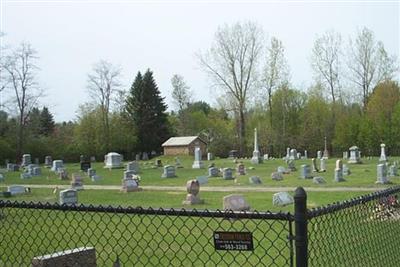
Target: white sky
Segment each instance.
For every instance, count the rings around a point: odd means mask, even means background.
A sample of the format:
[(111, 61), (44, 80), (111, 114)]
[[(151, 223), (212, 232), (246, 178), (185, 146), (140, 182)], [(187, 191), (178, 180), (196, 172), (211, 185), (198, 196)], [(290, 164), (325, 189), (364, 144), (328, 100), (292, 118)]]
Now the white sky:
[(89, 100), (86, 87), (87, 75), (95, 62), (104, 59), (121, 66), (123, 70), (123, 81), (125, 88), (129, 88), (137, 72), (143, 72), (148, 68), (152, 69), (160, 90), (168, 105), (172, 108), (170, 78), (176, 73), (183, 75), (187, 83), (195, 93), (195, 99), (215, 103), (207, 76), (199, 69), (195, 55), (199, 50), (204, 51), (210, 47), (217, 27), (226, 23), (249, 20), (259, 23), (270, 36), (275, 36), (282, 40), (286, 49), (286, 55), (291, 68), (292, 83), (299, 88), (306, 88), (312, 81), (312, 74), (309, 61), (311, 50), (316, 34), (321, 34), (330, 29), (340, 32), (346, 43), (350, 36), (354, 36), (358, 28), (365, 26), (373, 30), (377, 39), (382, 41), (389, 53), (399, 56), (400, 42), (400, 2), (382, 2), (315, 1), (267, 2), (263, 1), (237, 2), (220, 1), (216, 3), (201, 1), (192, 2), (132, 1), (34, 1), (0, 0), (1, 13), (0, 30), (6, 34), (3, 43), (13, 46), (27, 40), (39, 52), (40, 83), (46, 90), (46, 96), (41, 102), (49, 106), (57, 121), (76, 119), (77, 106)]

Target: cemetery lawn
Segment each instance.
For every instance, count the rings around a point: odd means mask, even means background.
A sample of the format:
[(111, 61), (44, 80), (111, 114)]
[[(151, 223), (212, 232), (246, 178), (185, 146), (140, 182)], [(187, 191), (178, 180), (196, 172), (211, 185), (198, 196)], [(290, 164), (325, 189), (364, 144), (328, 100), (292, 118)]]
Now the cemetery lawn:
[[(249, 159), (242, 160), (246, 168), (246, 175), (240, 176), (234, 172), (235, 180), (224, 180), (220, 177), (210, 178), (206, 186), (210, 187), (215, 186), (228, 186), (239, 187), (243, 186), (266, 187), (295, 187), (299, 186), (308, 187), (380, 187), (385, 188), (392, 185), (384, 185), (375, 184), (376, 178), (376, 166), (379, 162), (377, 157), (370, 160), (363, 159), (363, 164), (348, 164), (352, 174), (344, 177), (347, 181), (339, 183), (333, 182), (335, 165), (336, 159), (328, 159), (326, 163), (327, 172), (321, 173), (311, 173), (315, 176), (322, 176), (326, 180), (326, 184), (314, 184), (311, 179), (300, 179), (300, 167), (303, 163), (311, 165), (311, 159), (305, 160), (296, 160), (295, 163), (297, 170), (289, 174), (285, 174), (283, 181), (273, 181), (271, 178), (271, 173), (276, 171), (278, 166), (288, 167), (282, 159), (270, 160), (258, 165), (252, 165)], [(193, 157), (185, 156), (180, 157), (183, 168), (176, 169), (176, 178), (160, 178), (164, 168), (154, 166), (154, 163), (157, 158), (147, 161), (140, 161), (140, 171), (141, 181), (140, 185), (145, 186), (149, 185), (156, 186), (184, 186), (188, 180), (193, 179), (197, 176), (203, 176), (208, 175), (207, 167), (211, 162), (204, 161), (206, 169), (192, 169)], [(101, 180), (95, 183), (90, 180), (87, 175), (79, 170), (81, 164), (77, 163), (67, 163), (65, 166), (70, 178), (72, 173), (79, 173), (82, 175), (84, 184), (109, 185), (121, 185), (121, 180), (123, 177), (124, 168), (111, 170), (103, 168), (104, 163), (92, 163), (92, 168), (94, 168), (99, 176), (101, 176)], [(20, 172), (9, 172), (5, 173), (5, 182), (0, 183), (0, 185), (21, 184), (70, 184), (69, 180), (60, 180), (53, 172), (41, 165), (42, 175), (24, 180), (20, 178)], [(212, 162), (218, 168), (228, 167), (235, 168), (235, 163), (230, 159), (217, 159)], [(162, 160), (163, 165), (174, 164), (176, 158), (169, 156), (157, 157)], [(260, 176), (262, 183), (261, 185), (252, 185), (249, 181), (249, 176)], [(400, 184), (400, 177), (391, 177), (390, 179), (393, 185)], [(391, 160), (399, 160), (400, 158), (391, 158)], [(254, 166), (254, 170), (249, 168)]]
[[(222, 198), (231, 192), (200, 192), (199, 196), (206, 202), (200, 205), (184, 206), (182, 203), (186, 196), (186, 192), (180, 191), (149, 191), (145, 190), (140, 192), (123, 193), (117, 190), (82, 190), (78, 192), (78, 200), (80, 204), (92, 205), (115, 206), (121, 205), (122, 206), (141, 207), (146, 208), (151, 207), (156, 209), (160, 208), (191, 209), (197, 209), (201, 210), (205, 209), (212, 210), (222, 209)], [(293, 213), (293, 204), (286, 207), (274, 207), (272, 204), (272, 198), (273, 192), (246, 192), (242, 193), (234, 193), (243, 195), (250, 205), (252, 210), (265, 211), (269, 210), (275, 212), (281, 211)], [(351, 192), (308, 192), (308, 208), (312, 208), (340, 201), (347, 200), (354, 197), (367, 194), (367, 192), (360, 192), (355, 191)], [(33, 188), (31, 193), (27, 194), (14, 196), (7, 198), (0, 196), (0, 200), (35, 202), (46, 202), (53, 203), (58, 202), (58, 193), (53, 195), (53, 189), (41, 189)], [(7, 189), (0, 187), (0, 191), (4, 191)], [(295, 193), (288, 191), (292, 195)]]

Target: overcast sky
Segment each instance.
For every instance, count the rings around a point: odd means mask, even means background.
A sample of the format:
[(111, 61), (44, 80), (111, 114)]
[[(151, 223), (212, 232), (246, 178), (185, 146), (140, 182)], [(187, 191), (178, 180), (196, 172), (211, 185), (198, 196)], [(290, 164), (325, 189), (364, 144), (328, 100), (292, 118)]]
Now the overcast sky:
[(310, 53), (316, 34), (321, 34), (330, 29), (340, 32), (346, 43), (350, 36), (354, 36), (358, 28), (365, 26), (373, 30), (377, 39), (382, 41), (389, 53), (399, 56), (400, 12), (399, 2), (384, 2), (380, 1), (367, 3), (342, 1), (316, 2), (246, 2), (197, 2), (123, 1), (9, 1), (1, 0), (1, 24), (0, 30), (6, 34), (3, 43), (13, 46), (23, 41), (29, 42), (38, 52), (40, 58), (38, 64), (41, 69), (39, 75), (41, 86), (46, 89), (46, 97), (42, 100), (43, 104), (48, 105), (55, 116), (56, 121), (71, 120), (75, 119), (78, 106), (89, 100), (86, 87), (87, 75), (94, 63), (102, 59), (121, 66), (123, 70), (123, 81), (125, 88), (129, 88), (137, 72), (149, 68), (153, 71), (160, 90), (168, 105), (172, 107), (170, 78), (177, 73), (182, 75), (195, 93), (195, 99), (215, 104), (215, 98), (206, 75), (200, 70), (195, 56), (195, 52), (204, 51), (210, 47), (216, 30), (220, 25), (249, 20), (259, 23), (269, 36), (275, 36), (283, 41), (290, 66), (293, 85), (304, 89), (311, 84)]

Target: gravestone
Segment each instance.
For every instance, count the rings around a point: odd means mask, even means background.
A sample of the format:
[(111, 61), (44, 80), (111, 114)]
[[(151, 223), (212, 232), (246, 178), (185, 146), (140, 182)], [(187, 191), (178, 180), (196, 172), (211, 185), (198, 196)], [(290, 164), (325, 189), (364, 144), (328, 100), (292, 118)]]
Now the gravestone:
[(31, 159), (31, 155), (29, 154), (23, 154), (22, 159), (22, 161), (21, 166), (23, 167), (27, 166), (32, 163)]
[(317, 167), (316, 159), (314, 158), (312, 158), (312, 172), (319, 172), (319, 169)]
[(227, 180), (234, 179), (233, 174), (233, 169), (229, 168), (224, 168), (222, 171), (222, 175), (224, 180)]
[(199, 198), (198, 194), (200, 190), (200, 184), (198, 180), (191, 180), (187, 182), (186, 186), (188, 194), (187, 193), (186, 199), (181, 203), (184, 205), (189, 205), (202, 204), (205, 202)]
[(317, 151), (317, 159), (321, 159), (322, 157), (322, 151)]
[(183, 166), (182, 165), (179, 157), (175, 157), (175, 167), (178, 168), (183, 168)]
[(251, 159), (251, 163), (253, 164), (257, 164), (262, 163), (262, 159), (260, 155), (258, 144), (257, 129), (256, 127), (254, 130), (254, 147), (253, 154)]
[(96, 182), (100, 180), (101, 180), (101, 176), (100, 176), (96, 174), (94, 174), (94, 175), (90, 177), (92, 182)]
[(306, 149), (304, 152), (304, 159), (308, 159), (308, 153)]
[(245, 166), (243, 163), (239, 163), (237, 166), (237, 167), (236, 171), (238, 175), (246, 175)]
[(297, 158), (297, 150), (295, 149), (291, 149), (290, 151), (289, 160), (296, 160)]
[(325, 172), (326, 170), (326, 162), (325, 158), (321, 158), (320, 161), (320, 172)]
[(319, 176), (313, 178), (313, 183), (318, 184), (325, 184), (326, 182), (324, 178)]
[(60, 181), (61, 180), (64, 180), (68, 179), (68, 174), (66, 170), (67, 169), (62, 168), (58, 168), (57, 172), (59, 176)]
[(207, 155), (207, 159), (208, 161), (212, 161), (214, 158), (212, 153), (208, 152)]
[(71, 188), (77, 190), (83, 190), (83, 181), (82, 177), (78, 174), (73, 173), (72, 175)]
[(135, 179), (129, 178), (127, 179), (122, 179), (122, 186), (121, 191), (126, 193), (129, 192), (135, 192), (143, 190), (140, 188), (137, 180)]
[(87, 175), (91, 178), (92, 176), (96, 175), (96, 170), (91, 168), (90, 167), (87, 171)]
[(34, 176), (40, 176), (41, 174), (41, 168), (37, 166), (36, 166), (32, 168), (31, 175)]
[(301, 159), (301, 153), (299, 152), (297, 152), (297, 159)]
[(229, 153), (228, 158), (233, 159), (237, 158), (238, 156), (238, 151), (236, 150), (233, 150), (229, 151)]
[(11, 163), (7, 163), (7, 171), (11, 172), (18, 171), (19, 171), (19, 166), (16, 164)]
[(82, 162), (86, 161), (85, 158), (85, 156), (84, 155), (80, 155), (80, 162)]
[(281, 173), (282, 174), (286, 174), (290, 173), (290, 171), (286, 169), (286, 168), (282, 166), (278, 166), (277, 168), (277, 172)]
[(35, 158), (34, 163), (36, 164), (34, 165), (39, 165), (40, 163), (39, 158)]
[(106, 155), (105, 156), (105, 164), (104, 168), (112, 169), (117, 168), (121, 168), (122, 166), (122, 155), (119, 154), (115, 152), (111, 152)]
[(161, 177), (164, 178), (171, 178), (176, 177), (175, 171), (175, 167), (170, 165), (165, 165), (163, 169), (164, 171)]
[(379, 162), (387, 162), (387, 157), (385, 151), (385, 144), (381, 144), (380, 146), (381, 148), (381, 152)]
[(397, 165), (391, 165), (389, 168), (389, 176), (392, 177), (398, 176), (398, 170)]
[(125, 171), (124, 171), (123, 175), (123, 179), (132, 179), (137, 176), (136, 175), (133, 171), (127, 171), (129, 170)]
[(140, 161), (140, 154), (136, 154), (135, 157), (135, 161)]
[(286, 206), (294, 203), (294, 200), (292, 196), (287, 192), (278, 192), (273, 195), (273, 205), (276, 206)]
[(58, 169), (63, 168), (63, 161), (61, 160), (54, 160), (52, 164), (52, 166), (51, 170), (55, 172), (58, 172)]
[(300, 178), (304, 179), (308, 179), (312, 178), (311, 171), (311, 167), (309, 165), (305, 164), (303, 164), (302, 166), (301, 164), (300, 174)]
[(30, 173), (24, 172), (25, 173), (21, 173), (20, 176), (21, 179), (28, 179), (32, 178), (32, 175)]
[(52, 164), (52, 157), (50, 156), (46, 156), (45, 158), (45, 162), (44, 164), (46, 168), (51, 168)]
[(138, 174), (139, 172), (139, 163), (137, 161), (134, 161), (127, 163), (126, 168), (127, 171), (133, 172), (133, 174)]
[(287, 159), (287, 161), (290, 157), (290, 148), (288, 147), (287, 146), (285, 159)]
[(242, 195), (238, 195), (232, 194), (223, 197), (223, 210), (242, 211), (246, 211), (250, 210), (250, 206), (246, 201)]
[(351, 174), (350, 170), (347, 164), (343, 164), (342, 170), (343, 172), (343, 176), (347, 176)]
[(288, 160), (287, 162), (289, 172), (290, 171), (296, 171), (295, 162), (294, 160)]
[(250, 184), (262, 184), (262, 182), (260, 178), (261, 177), (256, 176), (252, 176), (248, 178), (250, 179), (249, 180)]
[(89, 267), (97, 267), (96, 260), (96, 253), (94, 247), (82, 247), (63, 251), (41, 256), (34, 257), (31, 262), (31, 267), (53, 267), (51, 266), (58, 267), (78, 267), (82, 266)]
[(162, 164), (162, 160), (160, 159), (156, 159), (155, 164), (156, 167), (162, 167), (163, 165)]
[(10, 192), (11, 195), (14, 196), (12, 195), (25, 194), (26, 192), (26, 188), (24, 186), (20, 185), (12, 185), (7, 187), (7, 192)]
[(62, 205), (76, 205), (78, 202), (78, 195), (77, 190), (71, 189), (68, 189), (60, 191), (59, 196), (59, 204)]
[(90, 162), (92, 162), (92, 163), (96, 162), (96, 157), (95, 156), (91, 156), (90, 158)]
[(324, 137), (324, 150), (322, 158), (326, 160), (329, 159), (329, 153), (327, 147), (327, 139), (328, 138)]
[(193, 169), (200, 169), (204, 168), (204, 165), (202, 161), (202, 153), (200, 147), (196, 147), (194, 151), (194, 155), (195, 157), (194, 162), (192, 166)]
[(350, 154), (350, 156), (348, 162), (350, 164), (361, 164), (361, 152), (360, 152), (358, 147), (357, 146), (353, 146), (349, 148)]
[(343, 166), (342, 159), (341, 161), (340, 159), (336, 161), (336, 167), (334, 171), (334, 182), (341, 182), (346, 181), (343, 177)]
[(81, 161), (80, 164), (80, 170), (84, 172), (88, 172), (86, 171), (91, 168), (91, 162), (89, 161)]
[(389, 183), (389, 181), (387, 175), (387, 169), (386, 164), (378, 164), (377, 167), (377, 179), (376, 184), (385, 184)]
[(5, 180), (5, 178), (3, 174), (1, 172), (0, 175), (0, 182), (4, 182)]
[(269, 154), (264, 154), (263, 157), (264, 160), (269, 160)]
[(280, 172), (273, 172), (271, 175), (272, 180), (278, 181), (283, 180), (283, 174)]
[(219, 175), (219, 169), (215, 167), (212, 167), (208, 168), (208, 176), (211, 177), (218, 177)]
[(149, 157), (147, 152), (143, 152), (142, 155), (142, 160), (147, 161), (145, 160), (149, 160)]
[(200, 185), (208, 183), (208, 176), (197, 176), (196, 179)]
[(344, 152), (343, 153), (343, 159), (348, 159), (348, 152), (346, 151)]

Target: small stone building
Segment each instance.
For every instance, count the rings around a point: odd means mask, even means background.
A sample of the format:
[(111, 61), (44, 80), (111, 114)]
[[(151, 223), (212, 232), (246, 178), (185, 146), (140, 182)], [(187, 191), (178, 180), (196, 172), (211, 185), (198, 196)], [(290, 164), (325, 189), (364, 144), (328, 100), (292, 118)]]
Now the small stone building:
[(200, 147), (200, 148), (202, 152), (202, 156), (205, 157), (206, 155), (206, 150), (207, 146), (206, 142), (201, 139), (197, 136), (187, 136), (183, 137), (172, 137), (162, 144), (162, 146), (164, 150), (164, 155), (194, 155), (195, 146), (196, 147)]

